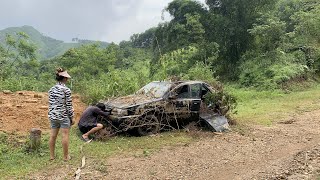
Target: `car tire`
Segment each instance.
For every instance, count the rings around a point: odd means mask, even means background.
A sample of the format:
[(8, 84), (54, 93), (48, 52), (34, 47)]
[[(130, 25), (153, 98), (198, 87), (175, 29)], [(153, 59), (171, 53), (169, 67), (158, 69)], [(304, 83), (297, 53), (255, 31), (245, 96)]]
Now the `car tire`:
[(142, 122), (143, 122), (141, 126), (137, 128), (137, 131), (140, 136), (144, 136), (158, 133), (160, 130), (160, 124), (156, 116), (154, 115), (148, 115), (141, 117)]

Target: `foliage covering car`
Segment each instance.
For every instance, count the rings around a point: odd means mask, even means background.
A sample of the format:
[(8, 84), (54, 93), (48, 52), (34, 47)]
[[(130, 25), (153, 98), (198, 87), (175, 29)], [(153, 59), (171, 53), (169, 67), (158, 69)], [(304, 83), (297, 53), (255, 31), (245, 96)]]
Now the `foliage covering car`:
[[(193, 121), (199, 121), (201, 113), (217, 114), (222, 115), (226, 114), (230, 108), (230, 104), (222, 104), (224, 98), (220, 97), (217, 99), (220, 91), (215, 89), (207, 83), (200, 81), (154, 81), (144, 86), (134, 94), (128, 96), (120, 97), (104, 102), (108, 110), (111, 111), (111, 120), (104, 121), (106, 128), (111, 135), (115, 133), (127, 131), (136, 132), (140, 135), (147, 135), (157, 133), (162, 130), (173, 129), (178, 129), (187, 124)], [(215, 99), (216, 102), (210, 101), (210, 99)]]

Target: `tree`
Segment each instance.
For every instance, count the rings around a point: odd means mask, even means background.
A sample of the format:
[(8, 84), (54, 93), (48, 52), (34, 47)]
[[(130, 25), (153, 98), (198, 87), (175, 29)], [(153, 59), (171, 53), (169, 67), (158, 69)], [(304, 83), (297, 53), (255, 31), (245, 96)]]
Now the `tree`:
[(320, 37), (319, 39), (320, 31), (320, 17), (319, 19), (320, 11), (320, 2), (316, 0), (280, 0), (278, 4), (277, 14), (282, 21), (286, 22), (286, 44), (284, 44), (286, 47), (286, 52), (290, 53), (303, 54), (304, 58), (298, 57), (304, 60), (300, 62), (306, 64), (310, 70), (314, 71), (319, 72), (320, 66), (319, 58), (320, 52), (319, 45)]
[(202, 15), (206, 13), (206, 11), (202, 4), (196, 1), (190, 0), (175, 0), (168, 4), (168, 6), (164, 9), (174, 18), (168, 23), (160, 24), (155, 31), (155, 37), (153, 41), (153, 49), (155, 53), (156, 59), (159, 59), (159, 52), (164, 53), (186, 47), (190, 45), (199, 43), (203, 41), (205, 31), (202, 24)]
[[(28, 41), (28, 35), (23, 32), (19, 32), (13, 35), (7, 34), (6, 37), (6, 42), (4, 46), (0, 46), (0, 76), (1, 80), (5, 79), (9, 77), (13, 74), (18, 75), (27, 75), (26, 73), (36, 74), (31, 70), (36, 70), (38, 66), (38, 64), (36, 60), (36, 52), (35, 54), (36, 49), (35, 45)], [(25, 65), (26, 65), (30, 68), (33, 67), (32, 69), (28, 69), (21, 67)]]
[(248, 31), (248, 29), (252, 29), (253, 26), (256, 21), (261, 15), (261, 14), (273, 8), (275, 0), (207, 0), (206, 2), (210, 9), (208, 14), (206, 18), (207, 22), (205, 25), (206, 33), (207, 31), (206, 37), (211, 41), (217, 42), (220, 46), (220, 54), (219, 59), (221, 64), (221, 68), (218, 73), (223, 76), (228, 77), (232, 79), (236, 79), (238, 75), (238, 71), (233, 71), (230, 74), (230, 69), (235, 69), (239, 64), (242, 55), (249, 49), (250, 49), (254, 40), (252, 36)]
[(140, 34), (133, 34), (130, 38), (130, 42), (132, 42), (132, 46), (136, 48), (150, 48), (152, 47), (152, 43), (154, 39), (154, 34), (156, 30), (156, 28), (151, 28)]
[(254, 24), (252, 29), (248, 29), (248, 31), (254, 38), (253, 46), (252, 50), (253, 49), (260, 53), (264, 53), (275, 50), (277, 48), (283, 43), (283, 39), (285, 35), (286, 31), (286, 23), (281, 21), (280, 20), (280, 19), (271, 14), (266, 14), (261, 16), (263, 17), (259, 18), (258, 17), (258, 22)]
[(175, 0), (168, 4), (168, 5), (165, 9), (173, 18), (171, 22), (176, 22), (185, 24), (186, 22), (186, 14), (190, 14), (192, 15), (199, 14), (200, 16), (205, 13), (206, 13), (206, 11), (204, 7), (200, 2), (192, 0)]

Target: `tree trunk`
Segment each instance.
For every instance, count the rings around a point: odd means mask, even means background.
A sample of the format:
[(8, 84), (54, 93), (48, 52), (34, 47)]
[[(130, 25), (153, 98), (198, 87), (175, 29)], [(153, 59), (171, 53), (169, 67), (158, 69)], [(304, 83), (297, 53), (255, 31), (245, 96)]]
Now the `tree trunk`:
[(38, 150), (40, 148), (41, 142), (41, 130), (36, 128), (32, 128), (30, 131), (30, 138), (29, 151), (33, 152)]

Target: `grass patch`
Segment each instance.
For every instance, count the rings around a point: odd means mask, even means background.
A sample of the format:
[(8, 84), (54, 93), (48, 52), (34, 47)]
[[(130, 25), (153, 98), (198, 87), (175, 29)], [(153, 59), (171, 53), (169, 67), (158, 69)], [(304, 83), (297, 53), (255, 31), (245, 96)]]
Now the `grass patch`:
[(44, 147), (42, 147), (40, 152), (36, 154), (27, 154), (25, 150), (25, 143), (22, 142), (21, 144), (16, 143), (19, 139), (22, 140), (26, 139), (25, 137), (21, 136), (17, 136), (13, 134), (9, 134), (1, 133), (0, 136), (1, 141), (0, 142), (0, 169), (1, 179), (7, 176), (13, 176), (16, 174), (20, 174), (26, 173), (35, 168), (40, 168), (39, 163), (44, 161), (43, 160), (44, 156), (43, 151), (45, 151)]
[(86, 152), (86, 155), (93, 156), (97, 158), (105, 158), (115, 154), (124, 153), (134, 153), (134, 155), (142, 155), (146, 156), (156, 150), (160, 149), (165, 146), (170, 146), (182, 144), (192, 141), (192, 137), (189, 137), (186, 133), (180, 132), (167, 132), (160, 135), (155, 136), (133, 137), (121, 137), (121, 136), (113, 138), (106, 142), (95, 141), (84, 147), (84, 151)]
[(315, 85), (308, 89), (303, 91), (291, 92), (288, 93), (280, 90), (274, 91), (258, 91), (250, 89), (236, 89), (231, 87), (227, 87), (231, 94), (235, 95), (238, 101), (238, 105), (236, 110), (237, 114), (233, 115), (237, 120), (238, 123), (242, 124), (251, 123), (268, 126), (272, 125), (272, 123), (280, 121), (288, 118), (300, 113), (307, 112), (315, 110), (320, 109), (320, 85)]
[[(22, 136), (18, 137), (18, 135), (1, 133), (0, 136), (0, 172), (1, 176), (0, 179), (9, 179), (22, 178), (29, 173), (45, 169), (54, 169), (54, 167), (59, 167), (66, 163), (63, 160), (62, 155), (63, 156), (61, 144), (61, 136), (59, 135), (56, 146), (56, 160), (52, 161), (49, 161), (49, 150), (48, 146), (49, 134), (43, 134), (40, 151), (35, 153), (26, 153), (25, 143), (18, 144), (16, 143), (18, 139), (27, 139), (27, 137)], [(121, 136), (113, 138), (105, 142), (94, 141), (84, 146), (83, 151), (87, 157), (95, 159), (104, 159), (114, 155), (127, 154), (132, 154), (135, 156), (149, 156), (149, 155), (165, 146), (170, 146), (179, 145), (191, 142), (194, 139), (183, 132), (171, 132), (167, 133), (162, 133), (161, 135), (140, 137), (121, 137)], [(79, 137), (77, 128), (74, 127), (71, 132), (70, 137), (70, 145), (69, 150), (73, 158), (68, 164), (77, 167), (81, 161), (80, 146), (83, 145), (83, 141)]]

